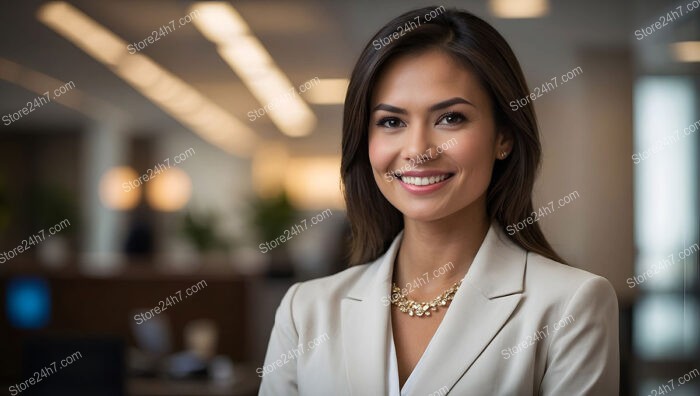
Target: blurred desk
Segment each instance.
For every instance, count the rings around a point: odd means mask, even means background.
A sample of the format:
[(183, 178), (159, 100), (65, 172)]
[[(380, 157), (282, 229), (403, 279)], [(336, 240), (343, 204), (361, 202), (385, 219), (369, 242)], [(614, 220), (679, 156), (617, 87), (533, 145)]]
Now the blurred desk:
[(242, 377), (239, 381), (228, 383), (219, 383), (208, 380), (172, 380), (152, 378), (135, 378), (127, 380), (127, 395), (132, 396), (203, 396), (216, 395), (239, 396), (253, 396), (257, 395), (260, 383), (251, 368), (251, 375)]
[[(182, 331), (186, 324), (193, 320), (204, 318), (215, 321), (219, 332), (217, 353), (227, 356), (235, 363), (253, 361), (249, 349), (251, 345), (248, 318), (249, 303), (247, 291), (252, 277), (236, 274), (232, 271), (193, 271), (187, 274), (162, 271), (147, 265), (129, 265), (122, 271), (106, 276), (99, 277), (87, 275), (76, 270), (75, 266), (53, 271), (45, 269), (33, 263), (17, 262), (0, 270), (0, 296), (5, 294), (7, 281), (18, 276), (34, 276), (46, 279), (49, 285), (51, 297), (51, 320), (48, 326), (39, 330), (22, 330), (11, 327), (7, 321), (4, 306), (0, 307), (0, 333), (13, 342), (0, 342), (0, 380), (14, 381), (20, 377), (20, 348), (23, 340), (30, 336), (59, 334), (77, 337), (88, 337), (94, 335), (105, 335), (118, 336), (131, 346), (136, 344), (130, 328), (134, 321), (134, 311), (142, 312), (158, 305), (160, 301), (180, 291), (184, 298), (185, 289), (203, 280), (207, 283), (197, 293), (169, 308), (162, 314), (167, 315), (172, 332), (172, 352), (184, 350)], [(185, 382), (174, 381), (175, 389), (188, 389)], [(235, 394), (230, 389), (225, 393), (207, 393), (212, 394)], [(155, 383), (146, 381), (146, 385)]]

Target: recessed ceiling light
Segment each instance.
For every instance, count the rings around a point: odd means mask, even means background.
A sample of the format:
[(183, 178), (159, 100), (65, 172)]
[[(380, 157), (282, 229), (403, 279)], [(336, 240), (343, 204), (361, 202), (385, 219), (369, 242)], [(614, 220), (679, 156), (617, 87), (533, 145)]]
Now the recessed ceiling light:
[(317, 104), (343, 104), (345, 99), (346, 94), (349, 83), (349, 80), (344, 78), (337, 79), (320, 79), (313, 89), (310, 90), (304, 94), (305, 99), (310, 103)]
[(491, 11), (496, 17), (512, 19), (521, 18), (536, 18), (545, 16), (549, 11), (549, 0), (490, 0), (489, 4)]
[(296, 91), (290, 80), (276, 64), (268, 52), (233, 6), (226, 2), (196, 2), (189, 9), (199, 12), (199, 17), (193, 21), (205, 37), (217, 45), (217, 51), (255, 97), (262, 107), (263, 114), (267, 114), (280, 131), (290, 137), (298, 137), (310, 134), (316, 126), (317, 121), (313, 112)]
[[(126, 42), (79, 10), (66, 2), (56, 1), (45, 4), (38, 9), (38, 19), (103, 64), (183, 125), (189, 128), (207, 141), (232, 154), (247, 157), (257, 142), (257, 136), (250, 128), (196, 90), (192, 86), (168, 71), (150, 58), (142, 54), (129, 54)], [(210, 34), (237, 33), (243, 32), (245, 25), (235, 22), (235, 19), (216, 22), (210, 26)]]
[(680, 62), (700, 62), (700, 41), (686, 41), (684, 42), (679, 42), (671, 44), (671, 48), (674, 58), (675, 59)]

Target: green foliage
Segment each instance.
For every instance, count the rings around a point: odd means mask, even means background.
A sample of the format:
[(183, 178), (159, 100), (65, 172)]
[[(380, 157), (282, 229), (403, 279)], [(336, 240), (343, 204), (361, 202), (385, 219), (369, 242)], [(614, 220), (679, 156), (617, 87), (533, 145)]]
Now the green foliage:
[(34, 186), (30, 190), (29, 203), (32, 211), (33, 217), (37, 223), (35, 226), (40, 228), (52, 226), (61, 222), (67, 218), (71, 225), (61, 232), (67, 234), (74, 233), (78, 230), (79, 217), (74, 193), (60, 186), (46, 184)]
[(261, 237), (265, 240), (273, 240), (294, 221), (297, 212), (289, 201), (287, 195), (283, 193), (274, 198), (268, 199), (257, 199), (252, 202), (252, 216), (251, 221)]
[(230, 246), (225, 240), (218, 235), (217, 230), (219, 216), (212, 212), (195, 214), (188, 212), (184, 218), (182, 232), (193, 244), (197, 248), (199, 252), (206, 252), (218, 250), (225, 250)]

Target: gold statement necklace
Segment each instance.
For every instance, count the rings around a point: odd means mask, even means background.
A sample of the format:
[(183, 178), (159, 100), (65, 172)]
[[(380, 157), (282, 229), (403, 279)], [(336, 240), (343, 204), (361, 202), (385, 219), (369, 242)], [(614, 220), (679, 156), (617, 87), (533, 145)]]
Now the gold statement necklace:
[(461, 285), (463, 280), (460, 280), (454, 284), (440, 295), (432, 300), (427, 302), (421, 302), (407, 298), (407, 294), (402, 293), (401, 289), (392, 281), (392, 288), (391, 303), (399, 308), (401, 312), (406, 313), (410, 316), (427, 317), (431, 316), (431, 311), (437, 311), (440, 307), (444, 307), (452, 301), (456, 293)]

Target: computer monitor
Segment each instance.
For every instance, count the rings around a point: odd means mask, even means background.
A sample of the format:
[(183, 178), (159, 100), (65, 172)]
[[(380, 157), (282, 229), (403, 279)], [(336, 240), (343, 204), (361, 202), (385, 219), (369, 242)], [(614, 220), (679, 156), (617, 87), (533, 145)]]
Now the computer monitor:
[(122, 339), (114, 337), (87, 337), (83, 338), (47, 337), (35, 337), (27, 340), (23, 347), (22, 382), (30, 378), (41, 378), (41, 381), (27, 388), (18, 395), (55, 396), (125, 396), (125, 344)]

